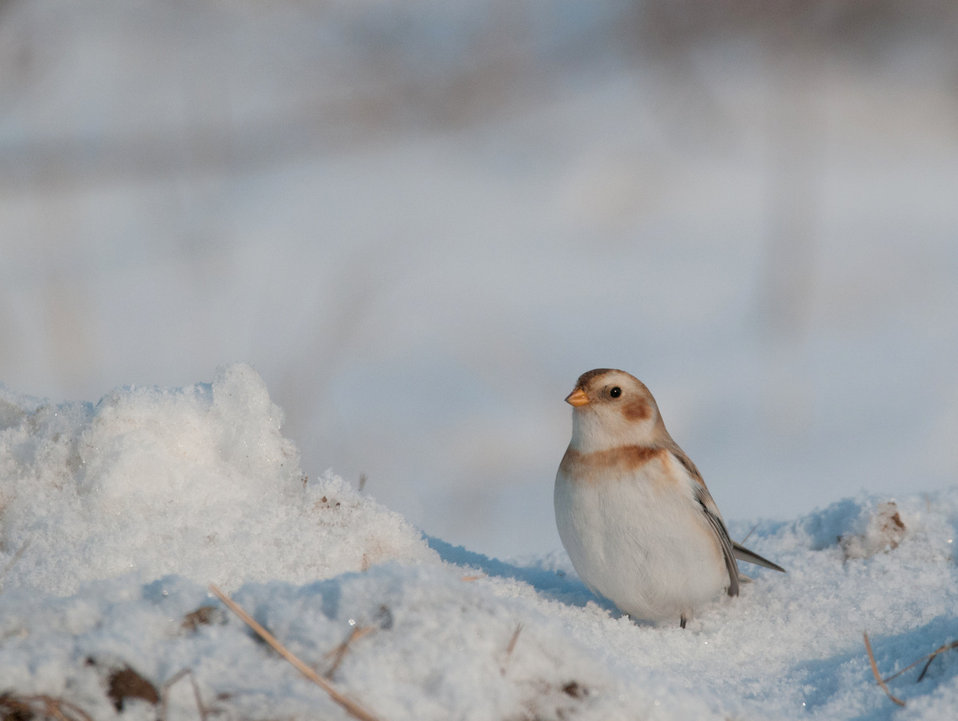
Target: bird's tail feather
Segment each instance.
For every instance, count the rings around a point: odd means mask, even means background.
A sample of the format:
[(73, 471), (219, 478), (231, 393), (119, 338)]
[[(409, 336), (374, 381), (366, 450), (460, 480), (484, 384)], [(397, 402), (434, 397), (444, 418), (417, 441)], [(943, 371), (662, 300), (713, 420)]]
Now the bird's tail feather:
[(733, 542), (733, 555), (739, 560), (751, 563), (784, 573), (785, 569), (737, 543)]

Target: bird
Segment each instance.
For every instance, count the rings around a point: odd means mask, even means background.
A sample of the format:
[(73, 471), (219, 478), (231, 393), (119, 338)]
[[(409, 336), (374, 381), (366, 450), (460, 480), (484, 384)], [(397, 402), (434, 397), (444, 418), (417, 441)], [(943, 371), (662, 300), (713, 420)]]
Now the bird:
[(597, 595), (607, 598), (632, 619), (660, 624), (677, 620), (683, 629), (696, 610), (723, 592), (736, 597), (742, 580), (736, 559), (784, 572), (782, 567), (732, 541), (719, 511), (698, 469), (667, 431), (655, 399), (644, 383), (623, 370), (600, 368), (582, 374), (566, 400), (573, 408), (572, 437), (555, 477), (554, 498), (556, 521), (560, 538), (580, 579)]

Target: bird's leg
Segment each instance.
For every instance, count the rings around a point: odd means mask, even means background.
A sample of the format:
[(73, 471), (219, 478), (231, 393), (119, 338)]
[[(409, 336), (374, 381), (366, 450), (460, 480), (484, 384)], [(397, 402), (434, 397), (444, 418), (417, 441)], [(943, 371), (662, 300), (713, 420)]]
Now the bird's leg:
[(680, 627), (683, 629), (687, 628), (686, 627), (687, 619), (685, 615), (681, 613), (680, 618)]

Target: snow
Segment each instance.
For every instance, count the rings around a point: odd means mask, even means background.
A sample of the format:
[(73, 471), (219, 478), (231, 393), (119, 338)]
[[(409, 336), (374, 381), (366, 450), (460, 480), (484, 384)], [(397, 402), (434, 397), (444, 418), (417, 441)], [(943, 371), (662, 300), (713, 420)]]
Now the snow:
[[(425, 534), (333, 473), (306, 479), (295, 444), (282, 434), (283, 412), (272, 402), (261, 377), (246, 364), (222, 367), (211, 382), (177, 388), (116, 388), (97, 403), (47, 402), (0, 387), (0, 704), (41, 695), (71, 703), (94, 719), (190, 719), (220, 716), (240, 719), (347, 718), (345, 712), (256, 637), (209, 592), (214, 581), (297, 656), (380, 719), (659, 719), (794, 718), (941, 719), (958, 705), (958, 654), (945, 652), (935, 659), (922, 683), (915, 683), (921, 664), (889, 684), (906, 705), (897, 707), (875, 684), (861, 635), (868, 631), (878, 666), (886, 676), (952, 640), (958, 614), (958, 583), (953, 542), (958, 526), (958, 489), (894, 498), (859, 495), (789, 521), (730, 524), (733, 535), (789, 569), (785, 576), (750, 567), (740, 598), (720, 598), (682, 628), (636, 624), (582, 586), (563, 552), (509, 559), (494, 559)], [(117, 682), (122, 673), (145, 682), (156, 694), (148, 701)]]
[[(429, 555), (418, 542), (418, 533), (396, 514), (382, 510), (374, 516), (362, 510), (341, 479), (331, 475), (310, 482), (300, 468), (298, 449), (280, 433), (283, 412), (271, 402), (262, 380), (250, 366), (236, 365), (222, 369), (213, 382), (175, 390), (136, 387), (113, 391), (94, 406), (84, 403), (50, 404), (6, 394), (0, 401), (4, 428), (0, 456), (3, 479), (4, 548), (23, 551), (4, 581), (6, 588), (26, 586), (61, 594), (75, 592), (83, 581), (135, 571), (150, 580), (174, 572), (233, 588), (241, 581), (283, 580), (295, 583), (362, 568), (385, 558), (415, 559)], [(282, 551), (283, 563), (248, 552), (254, 542)], [(335, 553), (314, 552), (334, 540)], [(333, 514), (335, 520), (320, 522), (324, 514)]]

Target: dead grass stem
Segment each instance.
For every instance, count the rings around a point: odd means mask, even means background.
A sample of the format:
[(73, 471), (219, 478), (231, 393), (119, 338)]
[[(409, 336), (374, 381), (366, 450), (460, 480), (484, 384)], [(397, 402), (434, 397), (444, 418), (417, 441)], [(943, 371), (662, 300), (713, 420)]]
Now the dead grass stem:
[(904, 707), (905, 702), (893, 695), (884, 679), (880, 675), (867, 632), (863, 633), (865, 647), (867, 652), (872, 671), (878, 684), (892, 701), (898, 705)]
[(349, 714), (360, 721), (378, 721), (377, 717), (356, 702), (346, 697), (284, 646), (277, 639), (215, 585), (210, 583), (210, 591), (215, 595), (234, 613), (278, 653), (299, 671), (306, 678), (326, 692), (329, 697)]

